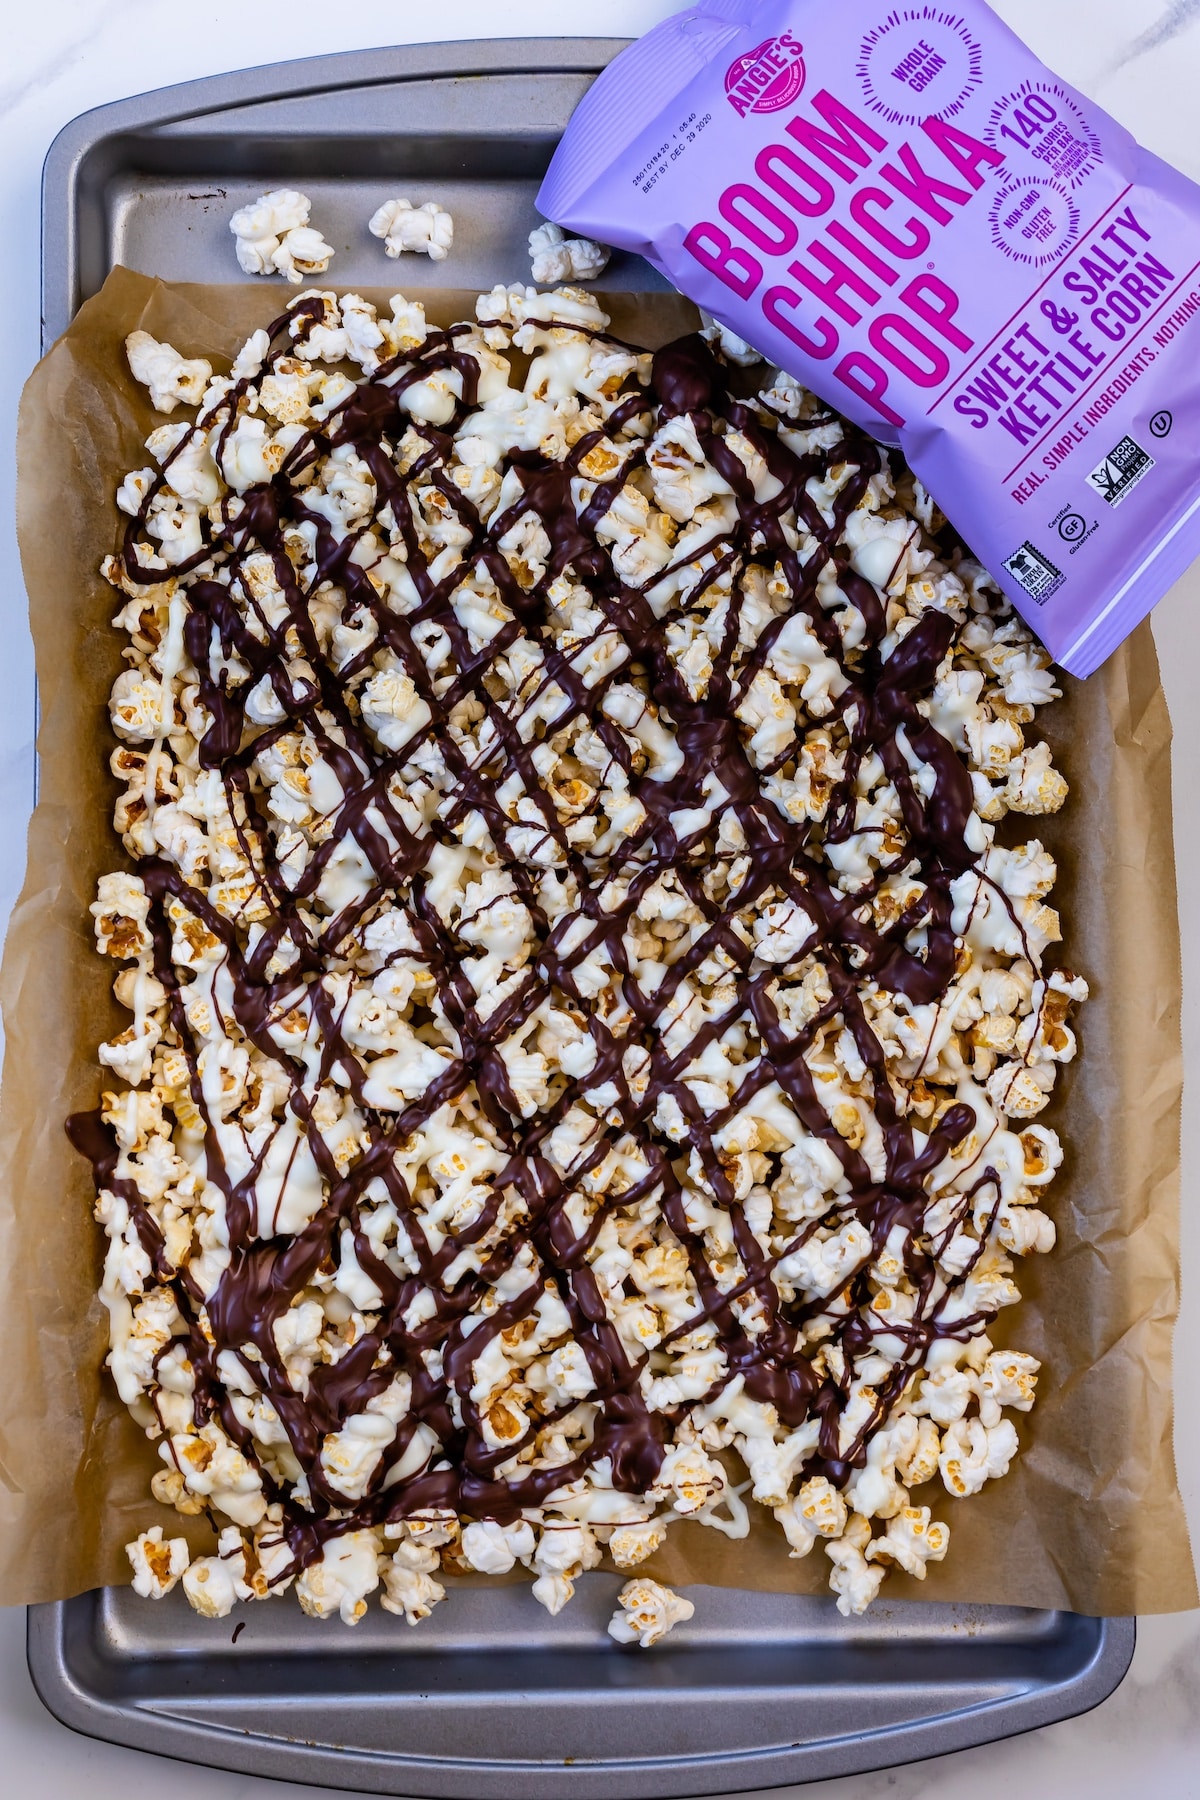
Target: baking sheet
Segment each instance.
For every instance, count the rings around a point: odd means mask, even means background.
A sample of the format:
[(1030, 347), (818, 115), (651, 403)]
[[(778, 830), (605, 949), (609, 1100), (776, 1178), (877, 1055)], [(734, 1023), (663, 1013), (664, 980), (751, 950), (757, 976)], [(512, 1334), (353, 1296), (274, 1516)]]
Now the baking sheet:
[[(595, 1572), (565, 1614), (552, 1621), (519, 1585), (458, 1593), (417, 1633), (377, 1612), (353, 1633), (322, 1627), (291, 1606), (250, 1609), (237, 1645), (224, 1623), (200, 1620), (177, 1593), (155, 1608), (116, 1586), (30, 1611), (30, 1661), (39, 1693), (63, 1722), (103, 1738), (230, 1768), (393, 1794), (604, 1796), (722, 1792), (846, 1773), (985, 1742), (1095, 1706), (1121, 1681), (1133, 1649), (1134, 1621), (975, 1605), (878, 1603), (863, 1620), (843, 1621), (830, 1600), (724, 1589), (697, 1593), (698, 1615), (649, 1657), (616, 1651), (603, 1632), (617, 1578)], [(284, 181), (317, 193), (342, 222), (337, 273), (357, 283), (380, 250), (361, 228), (377, 181), (420, 198), (449, 195), (471, 232), (493, 230), (492, 260), (466, 270), (459, 256), (424, 276), (489, 285), (525, 272), (510, 248), (533, 223), (536, 184), (572, 106), (618, 41), (563, 39), (401, 47), (249, 70), (132, 98), (72, 122), (51, 148), (44, 181), (43, 295), (47, 345), (118, 262), (209, 284), (240, 281), (223, 224), (229, 209)], [(65, 1567), (66, 1531), (22, 1569), (38, 1517), (86, 1512), (113, 1431), (137, 1442), (123, 1411), (72, 1381), (104, 1348), (92, 1306), (94, 1270), (65, 1267), (63, 1245), (82, 1242), (91, 1195), (73, 1163), (65, 1187), (14, 1254), (25, 1255), (38, 1327), (51, 1351), (48, 1373), (36, 1354), (5, 1372), (28, 1384), (27, 1436), (0, 1444), (0, 1542), (15, 1546), (4, 1576), (11, 1592), (65, 1592), (102, 1564), (95, 1538)], [(1171, 1429), (1164, 1355), (1176, 1299), (1174, 1209), (1178, 1053), (1176, 928), (1169, 890), (1145, 918), (1166, 928), (1155, 989), (1132, 1000), (1154, 1013), (1160, 1061), (1133, 1073), (1150, 1091), (1149, 1135), (1162, 1149), (1141, 1192), (1153, 1253), (1138, 1257), (1160, 1377), (1149, 1393), (1149, 1430), (1163, 1467)], [(68, 765), (57, 801), (33, 826), (65, 942), (80, 934), (90, 884), (61, 840), (72, 831), (73, 776)], [(1166, 796), (1168, 728), (1153, 675), (1125, 714), (1145, 783)], [(112, 650), (90, 565), (81, 589), (57, 603), (63, 656)], [(1097, 1156), (1063, 1201), (1085, 1234), (1093, 1206), (1109, 1232), (1107, 1171)], [(1136, 804), (1130, 860), (1170, 886), (1170, 846), (1160, 820), (1147, 833)], [(1159, 1514), (1178, 1566), (1177, 1606), (1194, 1602), (1194, 1583), (1170, 1477)], [(65, 1148), (32, 1077), (35, 1107), (10, 1161)], [(1073, 1472), (1039, 1436), (1053, 1360), (1026, 1453), (1049, 1464), (1045, 1491)], [(658, 277), (632, 257), (613, 270), (629, 292), (654, 291)], [(45, 1067), (35, 991), (18, 1056)], [(90, 736), (79, 775), (110, 797)], [(440, 1755), (421, 1755), (418, 1722), (434, 1709)], [(147, 1516), (134, 1491), (113, 1495), (131, 1529)], [(3, 985), (14, 1000), (26, 980), (11, 957)], [(66, 1421), (53, 1443), (38, 1439), (38, 1419)], [(41, 979), (47, 999), (70, 988), (63, 974)], [(91, 688), (98, 731), (108, 673)], [(98, 962), (80, 949), (77, 964), (102, 982)], [(49, 626), (43, 654), (51, 671), (59, 649)], [(1103, 993), (1084, 1010), (1085, 1047)], [(0, 1188), (0, 1247), (12, 1229)], [(92, 1043), (108, 1029), (106, 1011), (87, 1034)], [(82, 1102), (52, 1095), (56, 1112)], [(1051, 1279), (1061, 1251), (1037, 1272)]]

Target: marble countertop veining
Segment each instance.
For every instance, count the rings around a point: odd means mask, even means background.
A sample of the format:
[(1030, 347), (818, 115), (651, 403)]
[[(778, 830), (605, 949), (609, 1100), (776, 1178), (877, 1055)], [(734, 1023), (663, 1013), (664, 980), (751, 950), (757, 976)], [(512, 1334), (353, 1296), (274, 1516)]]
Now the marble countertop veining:
[[(0, 622), (9, 685), (0, 712), (0, 920), (6, 919), (21, 880), (25, 825), (32, 797), (33, 674), (13, 526), (13, 440), (19, 387), (38, 354), (39, 174), (44, 151), (62, 125), (87, 108), (171, 82), (276, 60), (403, 41), (561, 33), (636, 35), (677, 8), (671, 0), (523, 0), (445, 0), (426, 11), (391, 0), (360, 0), (339, 9), (317, 0), (193, 0), (188, 8), (154, 0), (43, 0), (7, 13), (0, 73), (0, 234), (11, 275), (3, 335), (14, 363), (0, 393), (0, 554), (10, 576), (0, 587)], [(1162, 1800), (1200, 1797), (1200, 1613), (1143, 1620), (1131, 1674), (1112, 1698), (1091, 1714), (1006, 1742), (892, 1770), (773, 1794), (819, 1793), (821, 1800), (1008, 1800), (1015, 1791), (1037, 1800), (1124, 1800), (1144, 1789)], [(994, 0), (998, 12), (1059, 72), (1114, 113), (1153, 151), (1200, 179), (1196, 97), (1200, 89), (1200, 0)], [(331, 1791), (184, 1766), (81, 1738), (54, 1722), (34, 1695), (24, 1663), (24, 1612), (0, 1610), (0, 1789), (46, 1800), (72, 1800), (85, 1786), (91, 1800), (158, 1800), (168, 1788), (195, 1800), (317, 1800)], [(1158, 608), (1155, 625), (1175, 727), (1176, 834), (1185, 980), (1184, 1039), (1189, 1084), (1200, 1083), (1200, 714), (1188, 685), (1188, 671), (1200, 666), (1200, 563)], [(1184, 1122), (1184, 1303), (1176, 1343), (1177, 1368), (1189, 1378), (1200, 1360), (1200, 1108)], [(1176, 1438), (1180, 1477), (1194, 1529), (1200, 1539), (1200, 1415), (1190, 1397), (1180, 1403)]]

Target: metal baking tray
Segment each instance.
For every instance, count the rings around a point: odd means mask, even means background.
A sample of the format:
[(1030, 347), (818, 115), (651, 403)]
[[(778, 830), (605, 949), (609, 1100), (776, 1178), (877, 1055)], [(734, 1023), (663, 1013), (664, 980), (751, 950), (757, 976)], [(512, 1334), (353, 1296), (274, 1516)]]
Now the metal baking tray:
[[(321, 57), (238, 72), (156, 91), (86, 113), (63, 129), (49, 151), (43, 178), (43, 335), (50, 343), (116, 262), (171, 280), (246, 282), (235, 260), (228, 222), (232, 211), (273, 186), (300, 184), (313, 201), (313, 218), (337, 253), (327, 279), (343, 285), (483, 288), (529, 276), (526, 236), (540, 219), (533, 200), (569, 115), (597, 73), (623, 46), (623, 40), (560, 38), (421, 45)], [(389, 262), (365, 225), (375, 208), (399, 189), (415, 200), (436, 199), (449, 208), (457, 223), (453, 254), (441, 264), (421, 257)], [(603, 283), (615, 291), (663, 290), (668, 284), (640, 258), (616, 253)]]
[[(29, 1662), (40, 1697), (61, 1721), (92, 1736), (213, 1766), (385, 1794), (488, 1800), (600, 1800), (738, 1792), (868, 1770), (979, 1744), (1080, 1713), (1109, 1696), (1133, 1656), (1134, 1621), (991, 1607), (878, 1603), (863, 1620), (843, 1621), (830, 1600), (699, 1588), (694, 1619), (651, 1653), (615, 1647), (605, 1634), (619, 1578), (594, 1573), (564, 1615), (550, 1620), (524, 1587), (458, 1588), (416, 1632), (377, 1608), (354, 1632), (308, 1620), (290, 1603), (248, 1609), (242, 1630), (192, 1614), (179, 1592), (154, 1607), (117, 1588), (30, 1610)], [(241, 282), (226, 223), (233, 209), (273, 185), (300, 184), (337, 253), (330, 280), (374, 286), (387, 282), (484, 288), (527, 275), (524, 244), (541, 175), (574, 105), (620, 42), (572, 38), (428, 45), (318, 58), (199, 81), (103, 107), (71, 123), (54, 142), (44, 172), (43, 334), (49, 344), (117, 262), (174, 280)], [(456, 217), (455, 253), (444, 264), (387, 264), (364, 222), (396, 190), (445, 203)], [(638, 294), (664, 285), (641, 259), (615, 256), (604, 285)]]
[(597, 1573), (583, 1578), (575, 1601), (555, 1620), (542, 1612), (526, 1586), (457, 1589), (416, 1630), (375, 1608), (355, 1630), (307, 1619), (290, 1599), (250, 1608), (235, 1645), (230, 1621), (204, 1621), (190, 1611), (180, 1591), (153, 1606), (118, 1588), (30, 1611), (29, 1655), (35, 1684), (47, 1706), (65, 1723), (97, 1737), (221, 1767), (384, 1794), (483, 1800), (622, 1800), (626, 1797), (725, 1794), (851, 1773), (971, 1746), (1076, 1714), (1109, 1695), (1133, 1655), (1133, 1622), (1013, 1609), (878, 1602), (862, 1620), (844, 1621), (829, 1600), (692, 1588), (696, 1617), (654, 1650), (618, 1649), (604, 1634), (621, 1578)]

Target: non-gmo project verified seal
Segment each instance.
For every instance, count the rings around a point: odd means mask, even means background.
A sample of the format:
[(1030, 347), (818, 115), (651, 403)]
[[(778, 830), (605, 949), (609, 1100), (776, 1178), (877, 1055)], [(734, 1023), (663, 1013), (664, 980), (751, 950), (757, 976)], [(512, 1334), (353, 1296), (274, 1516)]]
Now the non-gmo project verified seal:
[(1086, 476), (1087, 483), (1111, 506), (1116, 506), (1146, 473), (1155, 466), (1154, 459), (1128, 435), (1123, 437), (1105, 457), (1101, 463)]
[(1005, 568), (1036, 603), (1041, 604), (1054, 592), (1064, 579), (1061, 571), (1030, 542), (1026, 542), (1002, 563)]

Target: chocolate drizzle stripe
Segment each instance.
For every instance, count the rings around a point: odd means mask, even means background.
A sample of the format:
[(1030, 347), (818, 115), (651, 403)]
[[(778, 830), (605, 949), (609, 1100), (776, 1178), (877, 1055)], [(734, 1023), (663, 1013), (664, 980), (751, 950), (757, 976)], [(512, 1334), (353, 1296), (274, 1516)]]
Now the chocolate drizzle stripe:
[[(463, 1516), (512, 1521), (605, 1457), (615, 1486), (644, 1494), (663, 1464), (666, 1423), (646, 1398), (587, 1257), (609, 1213), (656, 1195), (692, 1274), (695, 1312), (662, 1340), (668, 1345), (705, 1322), (715, 1326), (728, 1371), (702, 1399), (710, 1402), (734, 1376), (789, 1427), (820, 1420), (820, 1440), (807, 1468), (842, 1484), (937, 1336), (969, 1335), (973, 1320), (940, 1321), (952, 1286), (935, 1274), (935, 1248), (920, 1238), (931, 1172), (971, 1133), (971, 1107), (951, 1104), (920, 1139), (894, 1099), (883, 1052), (858, 995), (867, 980), (918, 1005), (941, 999), (956, 970), (948, 884), (974, 862), (963, 838), (973, 805), (970, 776), (917, 706), (953, 644), (954, 621), (928, 611), (884, 661), (885, 613), (875, 589), (848, 567), (840, 539), (884, 453), (850, 425), (833, 450), (795, 455), (755, 409), (728, 393), (722, 372), (699, 337), (686, 338), (656, 353), (649, 392), (635, 384), (609, 402), (603, 428), (589, 431), (559, 463), (524, 449), (503, 460), (519, 496), (486, 522), (448, 474), (455, 434), (477, 404), (478, 363), (458, 347), (464, 327), (432, 336), (364, 382), (291, 450), (280, 473), (232, 499), (208, 523), (202, 552), (169, 572), (186, 583), (186, 647), (210, 724), (198, 744), (201, 769), (219, 771), (243, 855), (252, 866), (262, 935), (248, 936), (168, 860), (138, 859), (151, 907), (155, 970), (203, 1122), (209, 1179), (223, 1192), (230, 1264), (204, 1305), (186, 1268), (173, 1271), (162, 1235), (134, 1183), (117, 1177), (116, 1140), (97, 1114), (77, 1115), (71, 1139), (127, 1205), (158, 1279), (171, 1286), (196, 1374), (195, 1421), (216, 1420), (261, 1470), (252, 1434), (238, 1420), (216, 1364), (225, 1349), (272, 1401), (308, 1485), (304, 1507), (262, 1469), (266, 1493), (284, 1505), (284, 1532), (299, 1566), (331, 1535), (451, 1507)], [(307, 1144), (323, 1181), (324, 1204), (296, 1235), (258, 1235), (255, 1189), (269, 1145), (236, 1181), (199, 1079), (199, 1050), (172, 955), (172, 911), (223, 946), (233, 1025), (285, 1079), (286, 1114)], [(916, 1296), (913, 1318), (885, 1328), (906, 1346), (873, 1414), (847, 1447), (838, 1434), (845, 1391), (804, 1349), (804, 1324), (831, 1303), (784, 1299), (777, 1265), (826, 1224), (857, 1216), (869, 1233), (874, 1256), (899, 1224)], [(379, 1112), (365, 1101), (369, 1065), (346, 1040), (333, 982), (322, 974), (386, 905), (402, 908), (455, 1040), (440, 1073), (397, 1113)], [(842, 684), (826, 723), (841, 721), (849, 734), (842, 773), (832, 783), (822, 829), (789, 819), (766, 795), (735, 713), (790, 618), (800, 615), (838, 668)], [(539, 1415), (521, 1440), (496, 1449), (472, 1400), (473, 1367), (488, 1341), (530, 1318), (548, 1283), (564, 1306), (593, 1378), (591, 1439), (562, 1467), (499, 1472), (532, 1438), (569, 1408)], [(640, 583), (624, 581), (602, 525), (632, 473), (644, 465), (646, 418), (686, 418), (733, 498), (734, 521), (696, 551)], [(806, 1130), (833, 1151), (848, 1191), (776, 1254), (767, 1254), (750, 1228), (718, 1143), (723, 1128), (773, 1083)], [(461, 966), (468, 949), (429, 897), (434, 852), (457, 844), (472, 814), (486, 827), (529, 915), (537, 946), (522, 973), (489, 1012)], [(476, 1107), (503, 1148), (504, 1163), (476, 1217), (434, 1250), (396, 1154), (450, 1100)], [(539, 774), (531, 709), (558, 689), (549, 735), (585, 720), (625, 775), (642, 821), (616, 847), (597, 857), (572, 832)], [(373, 1325), (334, 1365), (317, 1365), (306, 1394), (294, 1389), (275, 1341), (274, 1326), (321, 1271), (336, 1263), (344, 1231), (381, 1298)], [(283, 735), (301, 729), (335, 775), (342, 797), (300, 871), (279, 858), (271, 821), (258, 809), (252, 761)], [(593, 1067), (565, 1081), (551, 1105), (525, 1118), (499, 1048), (549, 997), (582, 1019), (595, 1052)], [(780, 971), (757, 967), (742, 919), (775, 896), (792, 901), (812, 927), (803, 953), (823, 963), (831, 995), (800, 1030), (787, 1027), (772, 996)], [(804, 1053), (839, 1016), (869, 1074), (887, 1169), (881, 1178), (833, 1127)], [(901, 856), (847, 895), (831, 885), (820, 843), (847, 844), (856, 825), (858, 771), (872, 755), (896, 787), (907, 841)], [(328, 1435), (402, 1375), (412, 1383), (409, 1416), (402, 1420), (360, 1501), (333, 1484), (320, 1458)], [(651, 598), (667, 578), (684, 580), (679, 614), (730, 577), (725, 627), (704, 695), (695, 698), (668, 653)], [(339, 1080), (366, 1117), (365, 1144), (347, 1167), (335, 1158), (314, 1118), (311, 1083), (280, 1038), (287, 1019), (316, 1020), (321, 1042), (320, 1080)], [(641, 898), (663, 877), (676, 882), (703, 917), (650, 992), (640, 985), (628, 945)], [(688, 1218), (678, 1146), (655, 1123), (663, 1101), (674, 1101), (714, 1201), (729, 1217), (742, 1274), (723, 1286)], [(375, 519), (339, 538), (297, 478), (335, 448), (349, 448), (371, 474)], [(407, 675), (426, 717), (389, 752), (365, 729), (356, 694), (383, 651)], [(762, 1045), (728, 1104), (706, 1114), (684, 1077), (698, 1056), (743, 1021)], [(604, 706), (633, 671), (681, 754), (680, 768), (639, 770), (630, 740)], [(409, 422), (399, 402), (419, 382), (449, 371), (460, 378), (461, 396), (447, 425), (420, 431), (427, 447), (402, 474), (398, 450)], [(673, 1048), (661, 1021), (692, 975), (713, 955), (726, 959), (730, 1002)], [(354, 554), (389, 509), (417, 602), (398, 612)], [(345, 594), (344, 617), (371, 620), (372, 640), (338, 669), (323, 651), (311, 611), (316, 594), (334, 583)], [(398, 1275), (361, 1229), (369, 1184), (382, 1180), (412, 1245), (417, 1275)], [(738, 649), (744, 594), (737, 579), (753, 563), (780, 570), (787, 606), (748, 648)], [(714, 792), (746, 843), (741, 886), (719, 898), (706, 886)], [(455, 611), (454, 600), (470, 570), (487, 571), (510, 618), (477, 647)], [(568, 1212), (586, 1180), (618, 1143), (635, 1152), (644, 1174), (597, 1204), (580, 1232)], [(585, 588), (604, 625), (566, 652), (554, 642), (552, 586), (563, 575)], [(417, 830), (403, 810), (422, 744), (437, 745), (453, 785), (435, 817)], [(547, 1140), (584, 1094), (605, 1089), (592, 1141), (564, 1175), (547, 1157)], [(351, 843), (371, 867), (373, 885), (332, 916), (314, 914), (333, 859)], [(421, 492), (430, 491), (466, 534), (458, 562), (440, 575), (424, 547)], [(526, 835), (534, 833), (579, 892), (575, 914), (549, 925)], [(870, 1344), (861, 1311), (868, 1259), (845, 1278), (849, 1303), (832, 1339), (850, 1356)], [(496, 664), (520, 638), (541, 651), (541, 665), (518, 698), (497, 693)], [(877, 928), (869, 909), (890, 868), (906, 869), (920, 896), (886, 927)], [(546, 544), (543, 570), (528, 581), (499, 547), (523, 521), (536, 520)], [(254, 598), (245, 570), (249, 556), (265, 552), (274, 570), (286, 615), (272, 628)], [(156, 486), (127, 528), (122, 558), (128, 580), (148, 585), (164, 579), (138, 558)], [(831, 565), (843, 603), (858, 610), (863, 636), (852, 659), (832, 612), (816, 596)], [(601, 952), (624, 1004), (616, 1029), (579, 971)], [(533, 1252), (537, 1276), (475, 1320), (495, 1281)], [(446, 1277), (463, 1251), (484, 1243), (515, 1195), (516, 1221), (488, 1249), (481, 1268)], [(580, 466), (601, 443), (620, 463), (577, 504)], [(456, 734), (456, 711), (477, 707), (491, 729), (483, 748), (464, 749)], [(836, 463), (853, 466), (825, 517), (807, 491)], [(248, 720), (246, 696), (265, 680), (282, 722), (264, 729)], [(736, 433), (762, 458), (774, 484), (772, 497), (756, 500)], [(425, 1424), (438, 1444), (420, 1469), (395, 1474)], [(534, 816), (518, 824), (498, 793), (514, 776)], [(587, 679), (587, 655), (610, 638), (619, 653), (600, 679)], [(252, 382), (237, 384), (216, 447), (218, 462)], [(294, 531), (304, 527), (313, 544), (311, 577), (296, 567)], [(931, 772), (932, 792), (922, 794), (903, 744)], [(439, 677), (427, 654), (431, 632), (448, 646)], [(250, 680), (232, 687), (228, 661), (240, 659)], [(295, 310), (271, 327), (273, 345), (292, 327)], [(771, 765), (795, 762), (806, 730)], [(799, 552), (787, 519), (799, 522), (810, 550)], [(272, 957), (288, 947), (292, 965), (272, 974)]]

